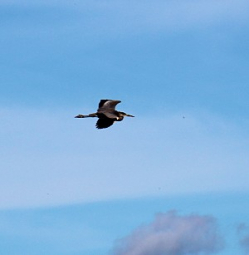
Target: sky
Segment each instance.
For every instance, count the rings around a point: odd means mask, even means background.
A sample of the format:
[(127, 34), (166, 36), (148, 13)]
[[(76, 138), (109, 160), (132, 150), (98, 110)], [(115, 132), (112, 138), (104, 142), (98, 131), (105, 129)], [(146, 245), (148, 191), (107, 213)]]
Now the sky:
[[(9, 1), (1, 0), (0, 5), (0, 66), (1, 70), (0, 81), (0, 142), (0, 250), (3, 255), (11, 254), (136, 255), (193, 255), (216, 254), (224, 255), (249, 254), (249, 161), (248, 157), (249, 141), (248, 129), (249, 125), (248, 85), (249, 55), (249, 3), (245, 0), (153, 0), (84, 1), (32, 0)], [(123, 101), (116, 108), (133, 115), (105, 130), (96, 130), (95, 125), (96, 119), (74, 119), (75, 115), (95, 112), (100, 99), (114, 99)]]

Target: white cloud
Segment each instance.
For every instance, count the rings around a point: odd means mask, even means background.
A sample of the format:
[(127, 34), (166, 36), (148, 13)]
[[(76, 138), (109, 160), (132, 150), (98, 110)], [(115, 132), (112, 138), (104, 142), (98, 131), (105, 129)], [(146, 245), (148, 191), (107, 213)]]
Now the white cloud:
[(119, 241), (114, 249), (113, 254), (118, 255), (171, 255), (204, 254), (213, 254), (219, 251), (223, 246), (221, 237), (218, 235), (216, 223), (214, 218), (209, 216), (201, 216), (197, 215), (181, 216), (177, 215), (173, 210), (172, 212), (158, 214), (152, 223), (138, 228), (130, 235), (120, 240)]

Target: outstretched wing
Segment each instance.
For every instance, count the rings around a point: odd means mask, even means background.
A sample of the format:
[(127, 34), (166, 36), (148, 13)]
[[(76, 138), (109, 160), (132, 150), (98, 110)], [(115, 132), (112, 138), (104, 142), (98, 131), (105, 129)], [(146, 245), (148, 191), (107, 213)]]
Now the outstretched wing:
[(111, 112), (115, 110), (116, 105), (121, 102), (120, 100), (116, 100), (102, 99), (99, 103), (99, 107), (98, 112), (103, 112), (103, 111), (107, 112)]
[(96, 128), (101, 129), (107, 128), (111, 126), (111, 124), (112, 126), (115, 120), (113, 119), (106, 118), (102, 118), (98, 120), (96, 124)]

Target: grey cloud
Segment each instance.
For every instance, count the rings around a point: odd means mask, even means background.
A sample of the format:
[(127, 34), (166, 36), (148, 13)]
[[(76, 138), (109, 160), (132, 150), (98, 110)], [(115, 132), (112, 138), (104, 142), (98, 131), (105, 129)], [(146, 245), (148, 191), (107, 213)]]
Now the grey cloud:
[(245, 251), (247, 255), (248, 253), (249, 255), (249, 232), (248, 234), (244, 236), (244, 237), (240, 239), (240, 244)]
[(223, 245), (222, 239), (217, 232), (217, 227), (215, 219), (210, 216), (191, 215), (187, 216), (180, 216), (174, 211), (169, 211), (171, 212), (157, 214), (153, 222), (147, 225), (138, 228), (133, 233), (117, 242), (112, 254), (117, 255), (170, 255), (205, 254), (213, 254), (222, 249)]
[(242, 224), (239, 224), (237, 228), (237, 232), (239, 237), (239, 242), (240, 246), (244, 249), (245, 253), (246, 254), (248, 255), (249, 253), (249, 227), (244, 223), (240, 223)]

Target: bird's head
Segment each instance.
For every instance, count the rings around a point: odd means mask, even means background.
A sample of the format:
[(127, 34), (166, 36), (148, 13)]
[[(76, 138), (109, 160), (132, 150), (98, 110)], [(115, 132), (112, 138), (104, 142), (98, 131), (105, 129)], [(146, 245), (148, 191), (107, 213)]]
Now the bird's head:
[(124, 112), (117, 112), (120, 114), (118, 114), (120, 119), (121, 117), (122, 119), (126, 116), (131, 117), (135, 117), (132, 115), (128, 114)]

